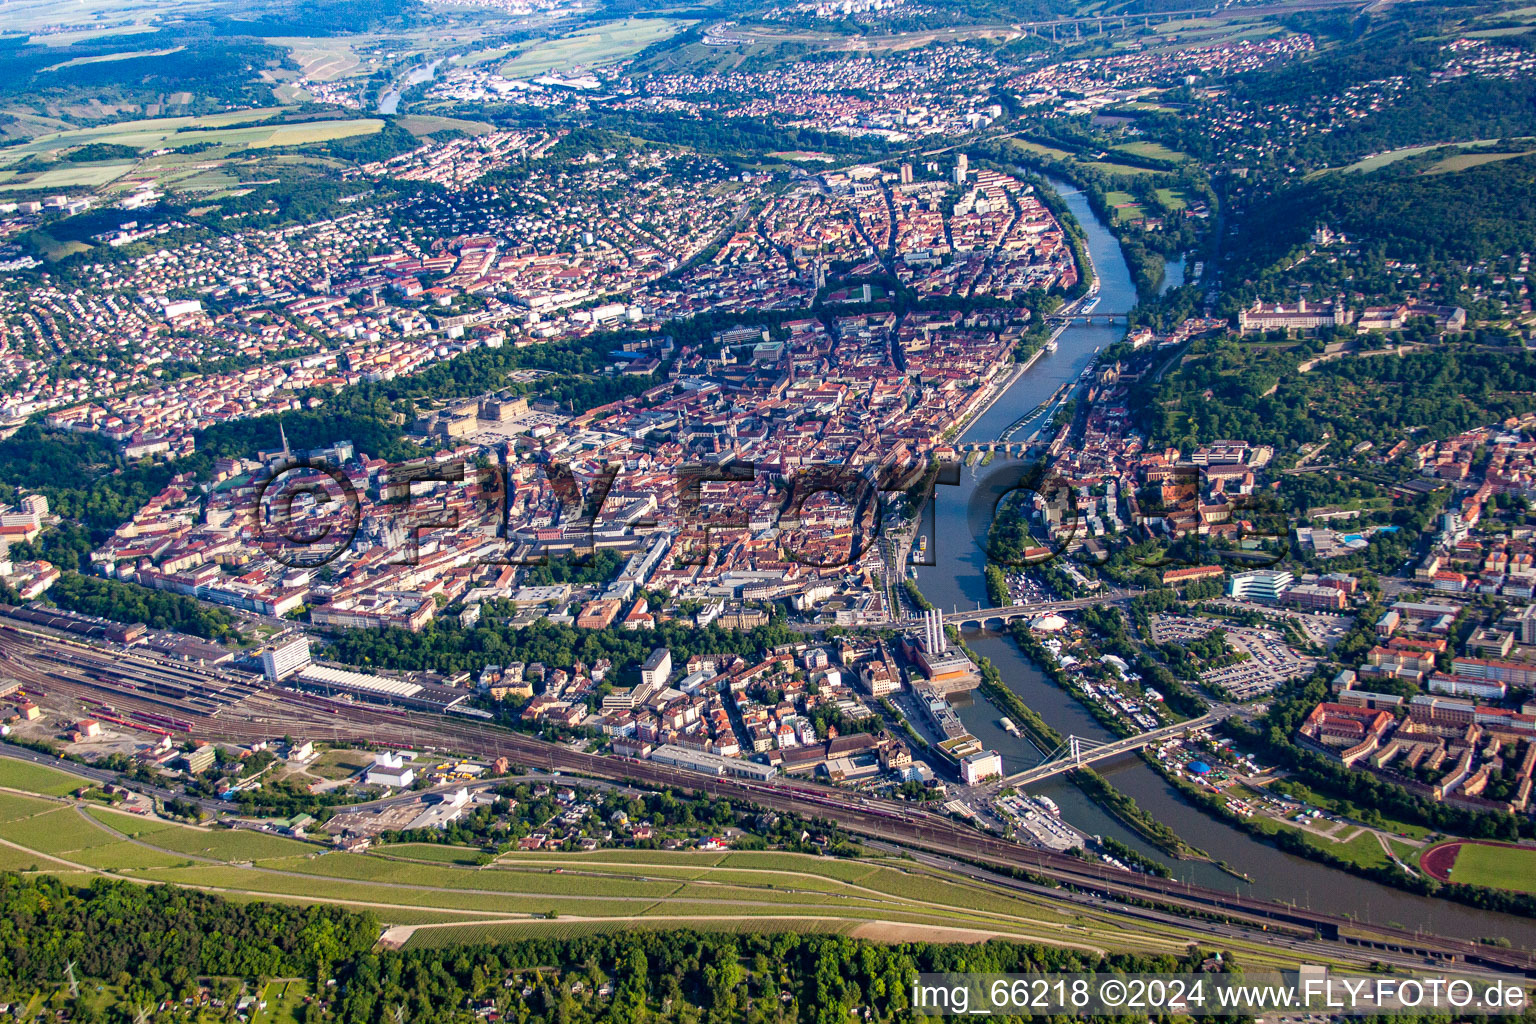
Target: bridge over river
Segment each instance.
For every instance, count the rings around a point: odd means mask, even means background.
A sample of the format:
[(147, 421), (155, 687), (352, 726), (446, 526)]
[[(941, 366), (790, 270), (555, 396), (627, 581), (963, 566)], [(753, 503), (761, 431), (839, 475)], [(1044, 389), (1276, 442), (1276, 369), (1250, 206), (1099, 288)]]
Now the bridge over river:
[(1070, 736), (1055, 750), (1046, 755), (1040, 764), (996, 781), (984, 788), (992, 792), (1008, 787), (1023, 787), (1090, 764), (1132, 752), (1216, 723), (1237, 712), (1236, 706), (1224, 706), (1203, 716), (1111, 742), (1106, 742)]

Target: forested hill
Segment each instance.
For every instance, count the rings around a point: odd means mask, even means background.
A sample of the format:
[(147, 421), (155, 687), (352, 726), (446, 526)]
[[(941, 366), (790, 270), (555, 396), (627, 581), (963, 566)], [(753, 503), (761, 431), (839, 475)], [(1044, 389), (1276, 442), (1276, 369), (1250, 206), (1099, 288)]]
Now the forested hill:
[(1406, 437), (1439, 438), (1536, 409), (1527, 381), (1536, 379), (1536, 353), (1438, 350), (1342, 359), (1325, 363), (1305, 374), (1296, 372), (1299, 362), (1314, 353), (1299, 345), (1252, 345), (1229, 337), (1196, 342), (1176, 370), (1138, 396), (1138, 411), (1154, 445), (1192, 446), (1220, 438), (1239, 437), (1289, 450), (1301, 444), (1335, 438), (1342, 449), (1367, 440), (1384, 449)]
[(1279, 191), (1270, 201), (1255, 204), (1242, 226), (1242, 239), (1237, 246), (1237, 274), (1250, 280), (1307, 238), (1315, 226), (1324, 224), (1347, 235), (1363, 248), (1377, 250), (1387, 257), (1424, 264), (1485, 259), (1536, 248), (1536, 155), (1503, 159), (1458, 171), (1438, 172), (1430, 170), (1441, 158), (1427, 155), (1418, 159), (1404, 160), (1372, 173), (1332, 171)]

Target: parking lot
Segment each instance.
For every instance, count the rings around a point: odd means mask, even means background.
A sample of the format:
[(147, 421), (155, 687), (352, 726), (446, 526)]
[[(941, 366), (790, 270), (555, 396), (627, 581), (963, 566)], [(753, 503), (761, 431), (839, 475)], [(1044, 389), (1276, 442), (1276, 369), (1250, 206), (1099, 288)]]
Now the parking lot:
[(1218, 628), (1224, 629), (1227, 647), (1236, 654), (1248, 656), (1237, 664), (1208, 670), (1200, 674), (1201, 683), (1223, 688), (1237, 700), (1247, 700), (1269, 693), (1283, 681), (1310, 673), (1315, 665), (1315, 659), (1299, 654), (1290, 648), (1278, 631), (1237, 626), (1206, 618), (1182, 616), (1156, 615), (1150, 621), (1153, 640), (1158, 643), (1184, 643), (1201, 638)]

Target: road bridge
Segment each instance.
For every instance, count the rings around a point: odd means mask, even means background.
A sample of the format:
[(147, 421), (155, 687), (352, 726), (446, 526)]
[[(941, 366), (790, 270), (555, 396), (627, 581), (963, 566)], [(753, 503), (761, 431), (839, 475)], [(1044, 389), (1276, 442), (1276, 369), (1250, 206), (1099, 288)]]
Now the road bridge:
[[(1109, 590), (1094, 596), (1060, 601), (1024, 603), (998, 607), (979, 608), (966, 611), (955, 610), (943, 615), (944, 623), (961, 629), (988, 628), (990, 624), (1006, 625), (1021, 618), (1032, 618), (1055, 611), (1063, 611), (1118, 601), (1128, 595), (1118, 590)], [(898, 629), (921, 627), (921, 618), (903, 618), (866, 625)]]
[(1072, 610), (1094, 605), (1104, 604), (1123, 596), (1116, 591), (1090, 597), (1050, 602), (1023, 603), (999, 607), (980, 608), (970, 611), (954, 611), (943, 616), (945, 623), (961, 629), (976, 628), (987, 628), (989, 623), (1009, 624), (1019, 619), (1030, 619), (1052, 612)]

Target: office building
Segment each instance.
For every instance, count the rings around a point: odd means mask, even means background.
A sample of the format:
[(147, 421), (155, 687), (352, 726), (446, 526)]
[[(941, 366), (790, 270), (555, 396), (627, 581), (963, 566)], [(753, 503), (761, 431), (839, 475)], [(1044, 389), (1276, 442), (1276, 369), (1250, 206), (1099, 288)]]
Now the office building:
[(1229, 595), (1235, 599), (1278, 604), (1283, 596), (1294, 584), (1294, 576), (1290, 571), (1265, 569), (1234, 574), (1229, 581)]
[(264, 675), (267, 680), (275, 682), (283, 679), (311, 665), (310, 640), (305, 635), (274, 644), (261, 652), (260, 659)]
[(666, 685), (672, 671), (672, 661), (670, 650), (665, 648), (654, 649), (641, 667), (641, 679), (643, 687), (653, 692)]

